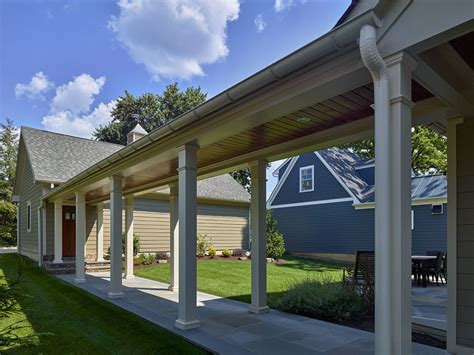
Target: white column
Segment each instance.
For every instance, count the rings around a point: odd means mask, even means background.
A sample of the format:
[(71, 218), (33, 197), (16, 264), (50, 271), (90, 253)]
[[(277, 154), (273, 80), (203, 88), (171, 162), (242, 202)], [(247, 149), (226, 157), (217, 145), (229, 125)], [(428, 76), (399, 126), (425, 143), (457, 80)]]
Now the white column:
[(21, 247), (20, 242), (20, 202), (18, 202), (16, 206), (16, 226), (17, 244), (17, 253), (21, 255), (20, 250)]
[(97, 218), (96, 239), (96, 261), (100, 262), (104, 262), (103, 253), (104, 248), (103, 243), (104, 236), (103, 215), (103, 211), (104, 207), (103, 203), (99, 203), (97, 206)]
[(54, 259), (53, 263), (62, 263), (62, 216), (62, 200), (58, 200), (54, 202)]
[(86, 283), (85, 274), (84, 253), (86, 237), (86, 209), (85, 196), (83, 192), (76, 192), (76, 207), (76, 232), (75, 230), (76, 237), (76, 247), (75, 266), (76, 272), (74, 282), (77, 283)]
[(266, 193), (266, 161), (260, 160), (250, 164), (251, 172), (251, 215), (250, 219), (251, 237), (251, 301), (249, 311), (253, 313), (259, 313), (268, 312), (266, 286)]
[[(375, 354), (411, 354), (411, 126), (412, 122), (411, 113), (413, 104), (411, 100), (411, 73), (416, 63), (405, 54), (401, 53), (384, 60), (387, 65), (389, 101), (389, 117), (377, 117), (377, 106), (387, 104), (376, 100), (375, 130), (376, 154), (375, 248), (376, 256), (375, 335)], [(380, 89), (375, 85), (375, 90)]]
[(179, 221), (178, 216), (179, 212), (178, 193), (178, 184), (170, 184), (170, 198), (169, 202), (170, 218), (170, 284), (168, 289), (172, 291), (177, 291), (179, 283), (179, 256), (178, 252), (179, 248)]
[(196, 254), (197, 212), (197, 176), (196, 172), (197, 154), (198, 147), (193, 145), (184, 145), (179, 152), (179, 218), (179, 295), (178, 318), (175, 323), (176, 327), (185, 330), (195, 328), (199, 326), (199, 321), (197, 318), (197, 287)]
[(125, 219), (126, 227), (125, 225), (126, 238), (125, 259), (126, 257), (125, 268), (125, 278), (128, 279), (134, 278), (133, 263), (133, 245), (134, 223), (134, 200), (133, 196), (127, 196), (125, 199)]
[(37, 210), (37, 229), (38, 249), (38, 264), (41, 268), (42, 264), (42, 259), (44, 254), (42, 250), (42, 242), (43, 244), (42, 237), (42, 225), (43, 225), (41, 216), (42, 214), (42, 210), (41, 205), (40, 205)]
[(122, 177), (116, 176), (112, 176), (110, 179), (111, 183), (110, 188), (110, 234), (111, 248), (110, 285), (110, 290), (108, 294), (108, 298), (118, 298), (123, 297), (122, 286), (122, 246), (121, 248), (122, 240)]

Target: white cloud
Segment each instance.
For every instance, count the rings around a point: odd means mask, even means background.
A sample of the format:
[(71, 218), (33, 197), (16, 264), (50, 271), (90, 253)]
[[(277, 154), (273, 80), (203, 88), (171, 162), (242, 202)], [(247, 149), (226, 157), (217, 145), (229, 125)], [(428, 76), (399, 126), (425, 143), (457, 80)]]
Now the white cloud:
[(292, 0), (275, 0), (274, 7), (275, 12), (279, 13), (290, 8), (294, 5), (294, 1)]
[(31, 79), (30, 83), (26, 84), (18, 83), (15, 87), (15, 94), (17, 98), (23, 96), (25, 96), (30, 99), (34, 99), (38, 98), (40, 99), (44, 99), (44, 94), (48, 91), (54, 87), (54, 83), (48, 79), (48, 77), (42, 72), (38, 72)]
[(104, 125), (108, 123), (112, 120), (111, 113), (116, 104), (115, 99), (106, 104), (101, 103), (91, 112), (87, 114), (75, 114), (71, 111), (68, 110), (55, 112), (42, 118), (42, 123), (48, 130), (71, 135), (90, 138), (95, 129), (101, 125)]
[(105, 83), (105, 77), (101, 77), (94, 79), (90, 74), (81, 74), (68, 83), (57, 87), (56, 94), (51, 103), (51, 108), (52, 112), (70, 111), (73, 114), (88, 112), (94, 100), (94, 96), (99, 93)]
[(267, 23), (263, 20), (263, 16), (261, 13), (257, 15), (254, 21), (256, 28), (258, 33), (260, 33), (264, 31), (267, 25)]
[(137, 63), (144, 64), (153, 79), (157, 80), (162, 77), (188, 79), (196, 75), (205, 75), (201, 65), (213, 63), (227, 56), (229, 52), (226, 42), (226, 31), (228, 22), (236, 20), (239, 15), (240, 7), (239, 0), (172, 0), (164, 1), (142, 0), (119, 0), (120, 14), (109, 21), (109, 26), (115, 33), (118, 40), (124, 45), (132, 59)]

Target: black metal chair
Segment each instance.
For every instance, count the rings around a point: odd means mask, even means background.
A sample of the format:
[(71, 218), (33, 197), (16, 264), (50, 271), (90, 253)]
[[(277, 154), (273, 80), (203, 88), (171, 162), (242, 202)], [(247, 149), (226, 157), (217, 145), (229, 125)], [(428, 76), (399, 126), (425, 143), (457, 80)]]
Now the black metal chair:
[(375, 251), (357, 251), (355, 263), (354, 270), (348, 269), (343, 269), (343, 280), (344, 284), (348, 284), (358, 289), (362, 286), (372, 288), (375, 286)]
[(444, 257), (444, 253), (440, 251), (438, 251), (436, 255), (436, 258), (432, 263), (428, 264), (427, 274), (433, 278), (435, 279), (437, 286), (439, 286), (439, 281), (441, 278), (441, 283), (444, 284), (443, 279), (443, 269)]

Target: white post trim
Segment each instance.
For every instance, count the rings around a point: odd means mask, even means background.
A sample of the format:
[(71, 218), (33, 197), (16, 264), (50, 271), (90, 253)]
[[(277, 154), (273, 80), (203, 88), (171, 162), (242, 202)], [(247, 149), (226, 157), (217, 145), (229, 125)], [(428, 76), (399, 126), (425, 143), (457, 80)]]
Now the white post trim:
[(183, 330), (198, 328), (200, 323), (197, 316), (197, 272), (196, 249), (197, 219), (197, 153), (198, 147), (194, 145), (189, 144), (180, 148), (178, 157), (179, 187), (179, 292), (178, 318), (175, 323), (176, 327)]
[(63, 263), (62, 256), (62, 216), (63, 218), (62, 211), (63, 205), (62, 200), (55, 200), (54, 203), (54, 259), (53, 263)]
[(123, 297), (122, 286), (122, 208), (122, 184), (123, 178), (119, 176), (111, 176), (110, 180), (110, 258), (111, 265), (110, 266), (110, 290), (108, 293), (108, 298), (119, 298)]
[(251, 304), (248, 311), (257, 314), (270, 311), (267, 305), (266, 278), (266, 205), (265, 201), (266, 197), (266, 168), (267, 162), (263, 160), (259, 160), (250, 164), (251, 174), (251, 215), (250, 222), (252, 242), (251, 243)]
[(76, 214), (75, 233), (76, 235), (75, 269), (75, 274), (74, 283), (85, 283), (85, 264), (84, 255), (86, 236), (86, 211), (85, 194), (82, 192), (75, 192), (76, 200), (76, 206), (75, 204)]
[(97, 216), (96, 239), (96, 261), (99, 262), (103, 262), (104, 260), (104, 256), (103, 258), (104, 252), (104, 220), (103, 216), (104, 204), (100, 202), (97, 206)]
[(179, 252), (178, 254), (179, 246), (179, 203), (178, 199), (179, 193), (179, 188), (177, 184), (170, 184), (170, 198), (169, 202), (170, 218), (170, 283), (168, 289), (172, 291), (177, 291), (179, 288)]
[(20, 254), (21, 254), (20, 249), (21, 249), (20, 240), (20, 203), (22, 202), (18, 202), (18, 203), (16, 206), (16, 225), (17, 243), (17, 253)]
[(41, 219), (42, 212), (41, 203), (39, 207), (38, 205), (37, 214), (37, 228), (38, 248), (38, 264), (41, 268), (42, 264), (42, 258), (43, 254), (42, 249), (43, 251), (42, 244), (43, 241), (42, 236), (42, 217)]
[(126, 236), (125, 259), (125, 279), (130, 279), (134, 278), (133, 261), (134, 256), (133, 253), (133, 246), (134, 224), (134, 200), (133, 196), (127, 196), (125, 199), (125, 230)]

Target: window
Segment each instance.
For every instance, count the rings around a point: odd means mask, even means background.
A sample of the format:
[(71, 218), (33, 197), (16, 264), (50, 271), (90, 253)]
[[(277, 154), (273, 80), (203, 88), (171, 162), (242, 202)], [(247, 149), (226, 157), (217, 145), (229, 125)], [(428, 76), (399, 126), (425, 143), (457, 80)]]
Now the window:
[(307, 166), (305, 167), (301, 167), (300, 170), (300, 192), (309, 192), (314, 190), (314, 166)]
[(444, 210), (443, 212), (443, 204), (433, 204), (431, 210), (432, 208), (432, 214), (443, 214)]
[(27, 203), (27, 231), (30, 232), (31, 230), (31, 203), (29, 200)]

